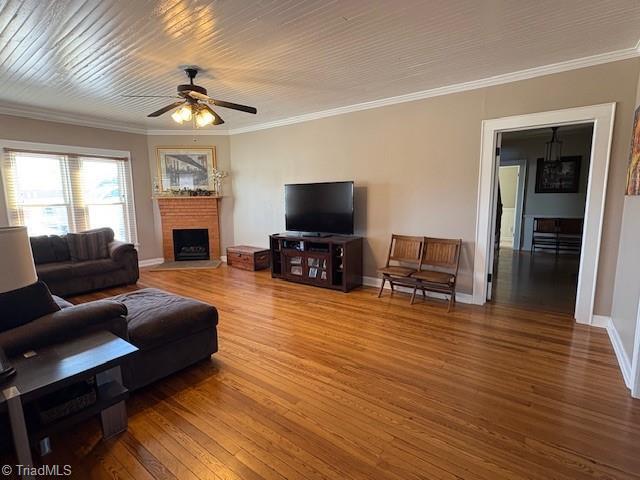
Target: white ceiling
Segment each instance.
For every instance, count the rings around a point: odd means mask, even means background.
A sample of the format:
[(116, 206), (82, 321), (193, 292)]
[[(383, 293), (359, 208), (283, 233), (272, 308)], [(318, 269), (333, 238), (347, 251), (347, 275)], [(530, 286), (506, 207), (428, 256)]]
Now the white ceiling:
[(176, 84), (185, 82), (179, 66), (198, 65), (207, 71), (197, 79), (216, 98), (258, 107), (257, 116), (218, 109), (228, 124), (210, 129), (236, 129), (315, 112), (470, 81), (574, 59), (634, 48), (640, 36), (640, 2), (636, 0), (283, 0), (268, 1), (228, 0), (211, 1), (181, 0), (1, 0), (0, 5), (0, 105), (23, 105), (116, 122), (145, 129), (180, 128), (168, 116), (149, 120), (145, 115), (167, 104), (171, 99), (123, 99), (122, 94), (173, 95)]

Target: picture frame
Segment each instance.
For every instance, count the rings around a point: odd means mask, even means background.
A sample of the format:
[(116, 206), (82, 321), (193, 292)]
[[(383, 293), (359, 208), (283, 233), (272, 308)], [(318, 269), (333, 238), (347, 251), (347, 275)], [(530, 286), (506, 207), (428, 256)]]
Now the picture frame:
[(640, 195), (640, 106), (635, 110), (634, 117), (630, 154), (625, 195), (630, 196), (635, 196)]
[(542, 158), (538, 158), (537, 162), (536, 175), (535, 193), (577, 193), (579, 190), (580, 178), (581, 156), (563, 156), (560, 161), (546, 161)]
[(210, 180), (210, 175), (217, 166), (215, 146), (201, 147), (171, 146), (162, 146), (156, 148), (157, 170), (159, 187), (162, 192), (181, 190), (211, 190), (213, 187)]

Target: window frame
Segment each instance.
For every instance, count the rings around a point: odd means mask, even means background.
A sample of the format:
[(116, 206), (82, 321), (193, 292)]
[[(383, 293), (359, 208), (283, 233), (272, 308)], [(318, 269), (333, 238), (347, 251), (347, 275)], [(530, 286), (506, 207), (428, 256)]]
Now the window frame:
[[(6, 150), (23, 150), (45, 154), (58, 153), (62, 155), (73, 155), (78, 157), (99, 158), (101, 157), (114, 159), (123, 158), (125, 162), (128, 175), (130, 180), (130, 184), (127, 189), (127, 196), (130, 197), (131, 209), (135, 218), (130, 219), (126, 207), (124, 210), (125, 224), (128, 224), (129, 231), (134, 234), (135, 238), (132, 243), (137, 247), (139, 246), (139, 235), (137, 221), (135, 197), (130, 151), (53, 144), (29, 142), (12, 140), (0, 139), (0, 164), (4, 166), (5, 156), (8, 154)], [(4, 214), (4, 221), (7, 225), (11, 225), (11, 217), (10, 213), (11, 205), (8, 192), (6, 187), (4, 175), (4, 169), (0, 167), (0, 182), (2, 185), (4, 205), (5, 209)], [(70, 211), (69, 224), (75, 226), (75, 219)], [(69, 208), (73, 210), (73, 204)]]

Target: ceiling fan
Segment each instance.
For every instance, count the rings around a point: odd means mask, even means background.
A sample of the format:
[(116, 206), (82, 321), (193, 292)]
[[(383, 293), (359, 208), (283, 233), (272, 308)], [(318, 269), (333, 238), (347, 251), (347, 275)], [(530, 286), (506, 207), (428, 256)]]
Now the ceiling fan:
[(136, 95), (123, 95), (127, 98), (178, 98), (179, 100), (156, 111), (148, 115), (148, 117), (158, 117), (174, 109), (176, 109), (171, 116), (173, 120), (180, 124), (186, 122), (193, 121), (197, 127), (204, 127), (208, 125), (219, 125), (225, 123), (223, 119), (208, 104), (241, 111), (248, 113), (257, 114), (256, 108), (239, 104), (213, 99), (207, 95), (207, 91), (204, 87), (194, 84), (194, 80), (198, 72), (198, 68), (185, 68), (185, 72), (189, 79), (189, 83), (178, 85), (176, 96)]

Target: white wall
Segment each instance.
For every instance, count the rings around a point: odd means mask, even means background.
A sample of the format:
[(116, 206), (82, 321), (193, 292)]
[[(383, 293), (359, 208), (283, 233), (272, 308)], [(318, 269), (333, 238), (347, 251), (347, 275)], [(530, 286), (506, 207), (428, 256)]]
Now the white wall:
[[(619, 191), (624, 183), (633, 108), (635, 100), (640, 60), (632, 59), (513, 83), (346, 114), (287, 126), (231, 136), (232, 178), (234, 193), (234, 242), (267, 246), (268, 234), (284, 230), (283, 184), (291, 182), (309, 182), (335, 180), (354, 180), (360, 192), (356, 201), (356, 231), (365, 237), (364, 260), (365, 275), (376, 276), (376, 267), (384, 262), (391, 233), (398, 233), (462, 238), (464, 243), (461, 261), (459, 289), (461, 293), (471, 293), (472, 284), (481, 123), (485, 119), (611, 102), (617, 102), (608, 187), (610, 192)], [(596, 290), (595, 314), (610, 315), (622, 208), (622, 202), (617, 193), (606, 197), (602, 246)]]
[(502, 211), (500, 235), (500, 244), (504, 246), (511, 246), (513, 242), (515, 223), (515, 218), (517, 195), (519, 166), (501, 166), (499, 169), (499, 178), (500, 192), (502, 204)]
[(584, 217), (588, 179), (592, 137), (593, 130), (591, 126), (585, 126), (577, 130), (565, 131), (558, 129), (558, 135), (562, 142), (562, 156), (582, 156), (578, 193), (535, 193), (537, 165), (538, 158), (543, 158), (545, 154), (546, 142), (550, 139), (551, 133), (550, 129), (545, 129), (542, 135), (536, 135), (528, 137), (522, 137), (523, 133), (503, 133), (501, 159), (506, 161), (523, 159), (527, 159), (527, 177), (524, 202), (522, 227), (523, 231), (522, 250), (531, 250), (534, 218), (538, 216), (577, 218)]
[(640, 299), (640, 196), (629, 196), (625, 198), (622, 225), (612, 308), (612, 320), (618, 332), (627, 355), (631, 358), (633, 351), (633, 344), (638, 314), (638, 307)]
[(516, 206), (517, 187), (518, 181), (519, 166), (500, 166), (499, 171), (499, 178), (500, 192), (503, 208), (515, 208)]
[[(640, 196), (625, 196), (618, 254), (611, 316), (613, 324), (619, 335), (622, 345), (630, 363), (634, 355), (640, 357), (640, 352), (634, 352), (634, 341), (639, 316), (640, 292)], [(636, 105), (640, 107), (640, 80), (639, 78), (636, 100)], [(621, 196), (625, 193), (622, 190), (616, 193)]]

